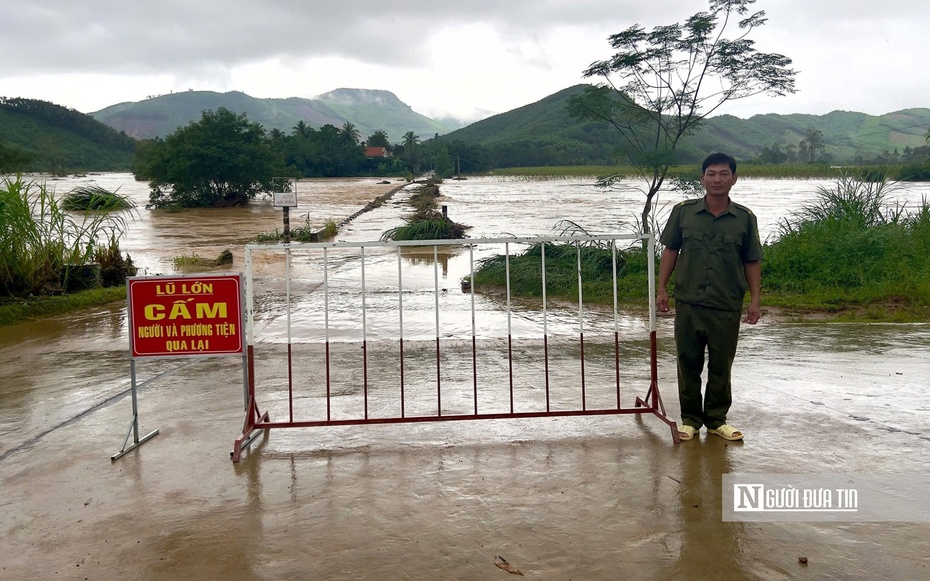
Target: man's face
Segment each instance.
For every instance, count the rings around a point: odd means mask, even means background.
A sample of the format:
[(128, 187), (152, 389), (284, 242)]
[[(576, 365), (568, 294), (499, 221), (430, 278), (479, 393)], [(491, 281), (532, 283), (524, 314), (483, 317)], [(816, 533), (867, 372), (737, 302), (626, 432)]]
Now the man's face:
[(724, 163), (722, 164), (712, 165), (707, 167), (700, 180), (708, 195), (725, 197), (729, 195), (730, 190), (737, 180), (736, 174), (732, 172), (728, 164)]

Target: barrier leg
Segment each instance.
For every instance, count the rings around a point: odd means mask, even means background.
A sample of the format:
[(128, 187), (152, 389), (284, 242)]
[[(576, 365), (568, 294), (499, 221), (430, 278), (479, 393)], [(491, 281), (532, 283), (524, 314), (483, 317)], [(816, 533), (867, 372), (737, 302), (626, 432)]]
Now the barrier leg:
[(248, 447), (258, 435), (260, 430), (255, 427), (258, 422), (267, 423), (269, 420), (269, 415), (266, 411), (263, 415), (259, 410), (255, 397), (254, 380), (254, 356), (253, 345), (248, 345), (247, 350), (248, 372), (248, 380), (247, 384), (248, 400), (242, 434), (235, 440), (233, 450), (229, 453), (234, 464), (240, 461), (242, 450)]

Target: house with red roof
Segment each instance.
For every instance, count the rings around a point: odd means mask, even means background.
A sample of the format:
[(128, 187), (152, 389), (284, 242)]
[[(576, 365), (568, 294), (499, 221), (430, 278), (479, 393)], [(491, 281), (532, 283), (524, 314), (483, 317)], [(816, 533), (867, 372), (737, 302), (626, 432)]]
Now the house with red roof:
[(391, 157), (390, 151), (385, 147), (365, 147), (365, 154), (366, 158), (384, 158)]

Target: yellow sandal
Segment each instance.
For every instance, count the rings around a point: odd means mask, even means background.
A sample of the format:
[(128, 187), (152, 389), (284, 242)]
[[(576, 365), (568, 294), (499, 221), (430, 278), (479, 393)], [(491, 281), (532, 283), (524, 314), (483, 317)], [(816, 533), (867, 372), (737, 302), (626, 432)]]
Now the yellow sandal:
[(708, 428), (708, 432), (715, 434), (729, 441), (737, 441), (743, 439), (743, 434), (738, 430), (726, 424), (725, 424), (713, 429)]
[(683, 424), (678, 427), (678, 436), (681, 441), (685, 441), (692, 440), (697, 430), (691, 426)]

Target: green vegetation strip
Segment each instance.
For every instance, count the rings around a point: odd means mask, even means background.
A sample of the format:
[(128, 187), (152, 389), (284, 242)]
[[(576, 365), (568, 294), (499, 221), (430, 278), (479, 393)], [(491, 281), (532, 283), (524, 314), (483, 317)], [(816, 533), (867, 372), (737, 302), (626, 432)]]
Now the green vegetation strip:
[(99, 288), (64, 295), (21, 298), (8, 298), (0, 299), (0, 326), (5, 326), (38, 318), (62, 314), (125, 300), (127, 295), (126, 286)]

